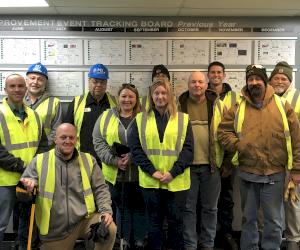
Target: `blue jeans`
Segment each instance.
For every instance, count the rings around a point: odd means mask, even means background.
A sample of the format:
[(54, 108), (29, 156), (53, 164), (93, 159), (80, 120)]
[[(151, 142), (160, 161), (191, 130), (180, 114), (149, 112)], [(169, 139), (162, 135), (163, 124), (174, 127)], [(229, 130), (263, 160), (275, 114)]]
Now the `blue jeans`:
[[(216, 233), (217, 219), (217, 205), (221, 187), (220, 174), (218, 169), (212, 173), (209, 165), (198, 165), (196, 166), (191, 166), (191, 187), (188, 192), (183, 222), (184, 222), (184, 229), (183, 233), (184, 241), (184, 247), (188, 249), (197, 249), (198, 237), (196, 228), (197, 220), (197, 214), (201, 216), (199, 217), (200, 222), (200, 243), (202, 247), (213, 247)], [(201, 210), (197, 213), (197, 203), (199, 201), (201, 206), (198, 206)]]
[(112, 199), (117, 209), (117, 225), (119, 237), (125, 239), (129, 243), (131, 238), (135, 241), (142, 241), (143, 243), (146, 233), (146, 228), (147, 226), (145, 212), (145, 206), (141, 190), (139, 186), (138, 182), (118, 182), (114, 185), (108, 183)]
[(4, 234), (6, 230), (11, 215), (16, 201), (16, 187), (14, 186), (0, 186), (0, 234), (0, 242), (2, 242), (4, 237)]
[(258, 250), (259, 235), (257, 225), (257, 218), (258, 210), (261, 206), (263, 212), (264, 226), (262, 235), (261, 248), (265, 250), (279, 250), (282, 239), (282, 225), (283, 221), (282, 214), (283, 202), (284, 180), (275, 182), (271, 184), (269, 183), (257, 183), (248, 181), (241, 179), (240, 183), (241, 203), (243, 215), (242, 224), (242, 230), (240, 244), (241, 250)]
[(183, 250), (183, 239), (182, 235), (183, 223), (183, 211), (186, 199), (186, 191), (171, 192), (167, 190), (162, 189), (142, 188), (143, 195), (145, 200), (146, 206), (149, 222), (148, 235), (148, 239), (149, 249), (154, 250), (160, 250), (163, 248), (164, 240), (163, 224), (166, 214), (167, 218), (168, 227), (167, 240), (167, 247), (176, 250)]

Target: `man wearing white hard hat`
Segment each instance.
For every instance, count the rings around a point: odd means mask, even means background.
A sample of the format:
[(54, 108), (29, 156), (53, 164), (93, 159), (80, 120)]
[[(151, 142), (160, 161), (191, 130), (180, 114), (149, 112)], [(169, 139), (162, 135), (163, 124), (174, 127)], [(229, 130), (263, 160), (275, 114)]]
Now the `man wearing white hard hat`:
[(101, 64), (94, 64), (90, 69), (88, 75), (88, 80), (89, 92), (85, 94), (80, 96), (76, 96), (70, 104), (69, 104), (67, 113), (65, 117), (64, 122), (74, 124), (77, 130), (77, 138), (78, 138), (76, 146), (77, 150), (78, 150), (92, 154), (96, 159), (99, 165), (101, 166), (101, 162), (95, 152), (93, 145), (92, 133), (94, 128), (95, 123), (100, 115), (107, 109), (114, 107), (116, 105), (115, 98), (106, 92), (107, 85), (107, 81), (109, 78), (109, 73), (107, 67)]

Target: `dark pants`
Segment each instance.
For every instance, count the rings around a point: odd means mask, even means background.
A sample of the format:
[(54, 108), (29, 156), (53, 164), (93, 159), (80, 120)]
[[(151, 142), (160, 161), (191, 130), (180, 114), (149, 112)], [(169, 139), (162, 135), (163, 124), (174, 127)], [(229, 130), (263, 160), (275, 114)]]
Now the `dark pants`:
[(143, 195), (145, 200), (149, 223), (148, 238), (149, 242), (149, 249), (154, 250), (160, 250), (163, 248), (164, 238), (163, 225), (165, 216), (167, 216), (168, 231), (167, 236), (167, 247), (176, 250), (183, 250), (183, 210), (185, 205), (186, 199), (187, 191), (171, 192), (167, 190), (162, 189), (142, 188)]
[(232, 231), (233, 211), (234, 204), (233, 199), (233, 186), (232, 175), (229, 175), (231, 176), (221, 178), (221, 190), (219, 199), (218, 204), (218, 223), (220, 227), (220, 233), (223, 235), (229, 234), (232, 235)]
[(141, 240), (143, 243), (146, 233), (146, 229), (147, 225), (146, 221), (144, 200), (141, 192), (141, 188), (139, 187), (138, 182), (118, 182), (114, 185), (108, 183), (112, 199), (116, 207), (116, 213), (118, 233), (119, 237), (125, 239), (129, 243), (131, 239), (136, 242)]

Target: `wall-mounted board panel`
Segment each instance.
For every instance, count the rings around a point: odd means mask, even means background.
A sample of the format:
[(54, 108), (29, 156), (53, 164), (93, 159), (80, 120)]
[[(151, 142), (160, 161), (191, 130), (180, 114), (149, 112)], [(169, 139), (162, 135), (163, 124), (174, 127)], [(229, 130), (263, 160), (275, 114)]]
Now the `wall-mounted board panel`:
[(41, 48), (42, 54), (41, 63), (48, 65), (83, 65), (83, 44), (82, 46), (83, 41), (80, 39), (41, 39)]
[(106, 39), (100, 40), (90, 39), (88, 40), (84, 40), (84, 62), (86, 65), (90, 65), (95, 64), (100, 62), (105, 65), (125, 65), (125, 40), (113, 39)]
[(32, 64), (40, 61), (40, 40), (38, 39), (23, 39), (19, 38), (21, 39), (0, 39), (0, 64)]
[(174, 40), (168, 40), (168, 64), (171, 65), (176, 65), (207, 64), (209, 63), (209, 41), (207, 40), (176, 40), (172, 39)]
[(167, 64), (167, 40), (157, 40), (153, 39), (149, 40), (150, 39), (146, 40), (126, 40), (126, 64), (129, 65), (148, 65), (163, 64)]
[(251, 64), (251, 40), (215, 40), (211, 42), (211, 61), (219, 61), (226, 65), (226, 64), (237, 65), (245, 64), (246, 65)]

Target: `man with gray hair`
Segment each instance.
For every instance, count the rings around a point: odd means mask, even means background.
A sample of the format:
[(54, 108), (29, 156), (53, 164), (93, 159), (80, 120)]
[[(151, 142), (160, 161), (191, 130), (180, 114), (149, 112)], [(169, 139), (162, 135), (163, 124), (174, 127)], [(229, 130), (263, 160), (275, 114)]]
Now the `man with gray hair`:
[[(288, 101), (291, 105), (297, 115), (298, 119), (300, 118), (300, 92), (291, 84), (293, 79), (293, 69), (286, 61), (280, 61), (275, 67), (271, 73), (269, 80), (269, 84), (274, 88), (275, 93), (279, 96), (281, 96), (284, 101)], [(288, 198), (285, 203), (285, 220), (286, 226), (285, 235), (287, 242), (287, 250), (299, 250), (300, 232), (300, 203), (292, 200)], [(299, 183), (300, 177), (295, 175), (294, 176), (295, 191), (300, 198), (300, 187)]]

